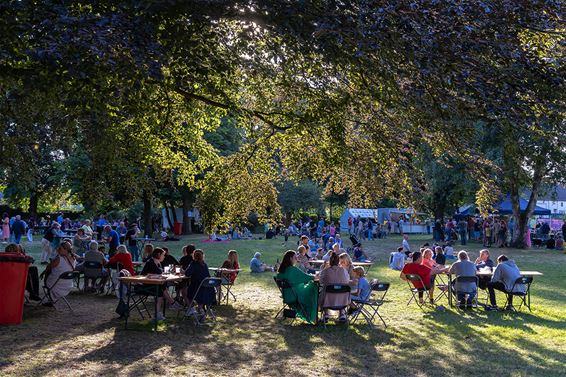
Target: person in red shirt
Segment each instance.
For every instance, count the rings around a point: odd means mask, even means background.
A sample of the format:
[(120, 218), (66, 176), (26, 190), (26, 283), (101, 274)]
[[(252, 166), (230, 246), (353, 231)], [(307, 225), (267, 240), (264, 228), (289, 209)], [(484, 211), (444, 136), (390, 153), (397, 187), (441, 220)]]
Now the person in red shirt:
[(419, 252), (414, 252), (412, 255), (413, 262), (406, 264), (400, 274), (400, 279), (407, 281), (406, 274), (412, 274), (420, 276), (422, 280), (422, 283), (417, 281), (411, 281), (415, 288), (419, 289), (419, 300), (422, 305), (424, 303), (423, 294), (424, 289), (429, 290), (431, 281), (430, 278), (431, 273), (431, 269), (425, 265), (421, 264), (422, 262), (422, 254)]
[(115, 256), (112, 256), (108, 262), (108, 264), (113, 265), (120, 264), (122, 269), (126, 269), (132, 276), (136, 274), (135, 273), (134, 267), (132, 262), (132, 258), (131, 254), (127, 250), (126, 245), (118, 245)]

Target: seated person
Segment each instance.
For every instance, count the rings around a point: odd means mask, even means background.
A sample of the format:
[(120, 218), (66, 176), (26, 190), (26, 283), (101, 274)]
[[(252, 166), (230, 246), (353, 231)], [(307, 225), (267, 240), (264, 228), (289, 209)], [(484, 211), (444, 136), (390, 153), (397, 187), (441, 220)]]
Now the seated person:
[(352, 293), (352, 297), (351, 297), (353, 301), (366, 301), (369, 299), (371, 292), (371, 287), (369, 281), (365, 277), (365, 272), (364, 267), (358, 266), (353, 268), (353, 275), (357, 281), (357, 285), (356, 289)]
[(341, 254), (340, 247), (338, 243), (334, 243), (332, 246), (332, 248), (327, 251), (327, 252), (321, 259), (327, 262), (330, 260), (332, 254), (340, 255)]
[(455, 259), (457, 258), (453, 255), (454, 251), (453, 246), (453, 241), (449, 241), (445, 244), (444, 248), (444, 252), (446, 259)]
[(350, 285), (354, 287), (357, 286), (357, 282), (356, 278), (353, 273), (353, 266), (351, 257), (346, 253), (342, 253), (340, 254), (339, 255), (339, 266), (343, 268), (348, 274), (350, 281)]
[[(457, 277), (476, 277), (476, 265), (469, 260), (467, 252), (462, 250), (458, 254), (458, 261), (451, 266), (449, 272)], [(477, 287), (475, 282), (461, 282), (455, 281), (454, 285), (459, 307), (470, 306), (475, 296)]]
[(193, 253), (193, 261), (189, 266), (185, 272), (186, 277), (190, 277), (190, 281), (187, 292), (189, 302), (192, 301), (198, 303), (198, 311), (192, 306), (188, 309), (186, 315), (200, 314), (200, 316), (204, 315), (204, 310), (205, 306), (213, 305), (216, 300), (216, 291), (210, 287), (198, 289), (200, 286), (203, 280), (210, 277), (209, 270), (207, 265), (204, 260), (204, 254), (202, 250), (196, 249)]
[(403, 247), (398, 247), (397, 252), (393, 254), (391, 258), (391, 262), (389, 266), (392, 269), (401, 271), (403, 268), (405, 264), (405, 259), (406, 255), (405, 255)]
[(431, 269), (430, 282), (430, 300), (432, 305), (434, 302), (434, 293), (436, 274), (442, 271), (442, 267), (438, 266), (434, 259), (432, 258), (433, 254), (432, 250), (429, 248), (425, 248), (422, 253), (423, 257), (421, 264)]
[[(85, 254), (84, 258), (84, 262), (96, 262), (101, 264), (102, 268), (98, 269), (84, 267), (84, 263), (78, 267), (81, 271), (85, 274), (84, 290), (98, 290), (102, 293), (103, 290), (109, 275), (108, 270), (104, 268), (107, 264), (104, 254), (99, 249), (98, 243), (95, 241), (91, 241), (89, 245), (89, 250)], [(100, 278), (100, 282), (97, 287), (91, 286), (97, 278)]]
[(444, 250), (440, 246), (436, 246), (435, 249), (436, 257), (435, 255), (435, 260), (436, 264), (440, 266), (444, 266), (446, 263), (446, 258), (444, 254)]
[(546, 248), (549, 249), (555, 249), (556, 242), (555, 240), (555, 236), (553, 235), (551, 235), (549, 239), (546, 242)]
[(196, 249), (195, 245), (193, 244), (189, 244), (185, 246), (184, 246), (182, 250), (183, 255), (179, 261), (183, 271), (184, 272), (192, 262), (193, 260), (193, 253)]
[[(492, 270), (495, 266), (493, 262), (490, 258), (490, 253), (488, 249), (482, 249), (478, 258), (476, 259), (475, 264), (477, 270), (488, 268)], [(479, 289), (487, 289), (487, 285), (490, 281), (490, 277), (486, 276), (479, 276)]]
[(74, 270), (76, 262), (71, 252), (72, 246), (66, 242), (61, 242), (56, 250), (57, 255), (47, 266), (43, 274), (45, 277), (45, 285), (51, 288), (51, 296), (52, 302), (45, 302), (43, 306), (51, 306), (60, 298), (68, 295), (73, 287), (73, 280), (69, 279), (59, 279), (59, 276), (65, 272), (70, 272)]
[(562, 235), (558, 235), (555, 242), (555, 249), (560, 251), (564, 250), (564, 242), (563, 237)]
[(151, 259), (153, 254), (154, 246), (151, 244), (145, 244), (143, 249), (142, 260), (144, 263)]
[(164, 230), (163, 229), (160, 233), (160, 237), (162, 242), (171, 241), (179, 241), (179, 238), (177, 238), (173, 236), (169, 236), (167, 232)]
[[(319, 283), (321, 287), (321, 292), (319, 298), (319, 303), (321, 307), (341, 307), (339, 306), (347, 307), (350, 303), (350, 294), (348, 293), (327, 295), (324, 288), (328, 285), (336, 285), (334, 284), (347, 285), (350, 283), (350, 277), (345, 269), (339, 266), (339, 256), (334, 253), (330, 256), (329, 266), (320, 272), (320, 279)], [(347, 320), (345, 308), (340, 311), (339, 322), (346, 322)], [(329, 311), (325, 310), (323, 318), (323, 322), (328, 322), (329, 316)]]
[(179, 263), (175, 257), (169, 254), (169, 249), (166, 247), (162, 247), (162, 248), (164, 251), (164, 258), (162, 262), (162, 267), (164, 267), (171, 266), (171, 267), (179, 265)]
[[(222, 263), (222, 268), (233, 270), (238, 270), (240, 267), (238, 261), (238, 255), (236, 250), (231, 250), (228, 252), (227, 259)], [(235, 272), (225, 273), (222, 274), (223, 282), (225, 281), (233, 284), (237, 276), (238, 272), (234, 271)]]
[(300, 245), (297, 250), (298, 250), (296, 257), (297, 262), (296, 267), (300, 269), (302, 271), (306, 273), (312, 273), (309, 271), (314, 271), (311, 265), (307, 256), (307, 250), (305, 246), (304, 245)]
[[(39, 295), (39, 275), (37, 266), (32, 265), (34, 261), (30, 256), (29, 258), (32, 264), (30, 264), (28, 268), (28, 272), (26, 284), (26, 290), (29, 294), (29, 299), (35, 301), (39, 301), (42, 299)], [(26, 255), (26, 253), (21, 244), (12, 243), (7, 245), (5, 249), (5, 253), (13, 253), (17, 254)]]
[(353, 260), (359, 262), (368, 262), (369, 260), (369, 258), (367, 254), (363, 249), (361, 245), (359, 247), (355, 247), (354, 250), (354, 256)]
[(133, 265), (132, 258), (131, 254), (127, 250), (126, 245), (119, 245), (116, 254), (109, 259), (108, 265), (116, 265), (116, 266), (120, 265), (120, 269), (124, 269), (128, 271), (131, 276), (135, 275), (135, 270)]
[(85, 243), (91, 239), (91, 237), (85, 234), (84, 229), (80, 228), (79, 228), (73, 239), (73, 252), (76, 254), (81, 254), (85, 253)]
[[(507, 293), (512, 291), (515, 281), (521, 276), (520, 272), (514, 261), (509, 259), (504, 255), (500, 255), (497, 259), (498, 264), (493, 273), (492, 279), (487, 286), (490, 298), (490, 306), (487, 307), (488, 310), (497, 310), (495, 291), (493, 290), (498, 290), (508, 294), (508, 306), (504, 309), (509, 310), (514, 310), (513, 305), (513, 295)], [(526, 292), (526, 287), (522, 284), (517, 284), (513, 292)]]
[(316, 253), (314, 257), (315, 260), (322, 260), (325, 254), (323, 248), (318, 248)]
[[(152, 252), (151, 257), (145, 264), (140, 274), (141, 275), (148, 275), (152, 274), (159, 275), (163, 274), (162, 263), (165, 254), (162, 248), (155, 248)], [(179, 310), (183, 307), (176, 302), (175, 302), (166, 289), (165, 285), (159, 285), (157, 292), (157, 316), (154, 320), (160, 321), (166, 319), (162, 310), (164, 299), (169, 303), (169, 308), (173, 310)], [(153, 295), (156, 293), (154, 285), (142, 285), (141, 290), (144, 294)]]
[(270, 272), (274, 272), (273, 267), (272, 267), (266, 264), (261, 261), (261, 254), (260, 252), (256, 252), (250, 262), (250, 269), (252, 273)]
[[(283, 279), (287, 280), (294, 290), (297, 296), (296, 298), (290, 289), (283, 290), (283, 301), (287, 303), (296, 312), (298, 317), (312, 324), (316, 323), (318, 304), (318, 287), (314, 282), (314, 277), (305, 273), (296, 267), (297, 260), (295, 251), (289, 250), (285, 254), (278, 270), (277, 279)], [(300, 305), (295, 302), (297, 298)]]
[(424, 290), (430, 290), (430, 278), (431, 270), (428, 266), (422, 265), (422, 256), (420, 252), (414, 252), (412, 256), (412, 263), (406, 264), (400, 274), (400, 279), (407, 281), (406, 274), (412, 274), (420, 276), (422, 282), (418, 281), (410, 281), (413, 285), (418, 291), (418, 295), (420, 304), (424, 304)]

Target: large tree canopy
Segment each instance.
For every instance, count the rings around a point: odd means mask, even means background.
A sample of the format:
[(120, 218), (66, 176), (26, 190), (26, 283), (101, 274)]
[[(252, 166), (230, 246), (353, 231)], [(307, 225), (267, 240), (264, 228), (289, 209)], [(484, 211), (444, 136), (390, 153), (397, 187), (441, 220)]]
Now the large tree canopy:
[[(407, 204), (426, 187), (415, 157), (418, 144), (429, 143), (435, 156), (450, 155), (472, 170), (480, 185), (478, 200), (483, 209), (492, 202), (497, 185), (492, 173), (498, 168), (480, 152), (477, 121), (492, 127), (508, 127), (521, 135), (542, 134), (560, 138), (564, 133), (564, 30), (560, 23), (563, 12), (561, 1), (502, 1), (494, 4), (477, 1), (416, 1), (398, 2), (372, 1), (166, 1), (4, 1), (0, 6), (0, 84), (3, 102), (41, 99), (60, 113), (61, 126), (52, 130), (61, 133), (73, 128), (81, 137), (80, 146), (102, 178), (91, 184), (112, 187), (122, 184), (115, 180), (149, 166), (166, 172), (175, 169), (182, 184), (203, 189), (200, 202), (207, 207), (209, 226), (245, 217), (250, 210), (264, 216), (278, 215), (276, 182), (283, 177), (299, 181), (307, 177), (323, 184), (335, 193), (348, 192), (351, 201), (359, 206), (390, 195)], [(234, 155), (219, 154), (203, 136), (215, 130), (227, 115), (242, 129), (242, 145)], [(45, 121), (40, 117), (29, 122), (5, 121), (5, 126), (25, 128)], [(123, 165), (135, 167), (125, 173)]]

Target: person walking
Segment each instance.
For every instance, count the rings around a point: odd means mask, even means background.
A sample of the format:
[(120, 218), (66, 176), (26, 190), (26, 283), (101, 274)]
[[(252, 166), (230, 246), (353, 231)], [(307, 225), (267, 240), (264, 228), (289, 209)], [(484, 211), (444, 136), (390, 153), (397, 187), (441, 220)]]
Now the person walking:
[(21, 216), (17, 215), (14, 222), (12, 226), (12, 231), (14, 235), (14, 239), (15, 243), (19, 245), (21, 241), (22, 236), (26, 233), (26, 226), (25, 222), (21, 220)]

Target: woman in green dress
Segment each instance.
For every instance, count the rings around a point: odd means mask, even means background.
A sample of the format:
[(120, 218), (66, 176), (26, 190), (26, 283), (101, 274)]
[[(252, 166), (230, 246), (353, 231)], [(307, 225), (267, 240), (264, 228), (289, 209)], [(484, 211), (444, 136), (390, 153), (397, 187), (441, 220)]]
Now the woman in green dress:
[[(305, 273), (295, 266), (297, 259), (295, 251), (289, 250), (285, 254), (278, 270), (277, 279), (284, 279), (288, 281), (293, 288), (303, 308), (296, 304), (290, 304), (289, 306), (296, 311), (298, 317), (310, 323), (316, 324), (318, 305), (318, 286), (314, 281), (314, 277)], [(296, 297), (290, 288), (283, 291), (283, 298), (284, 302), (294, 302)]]

